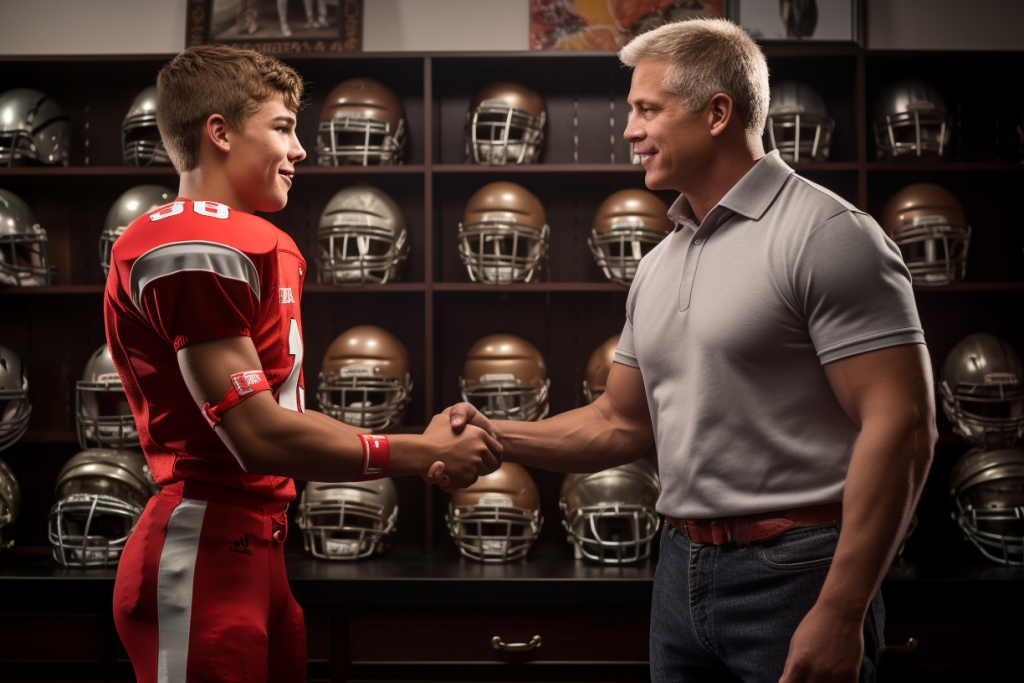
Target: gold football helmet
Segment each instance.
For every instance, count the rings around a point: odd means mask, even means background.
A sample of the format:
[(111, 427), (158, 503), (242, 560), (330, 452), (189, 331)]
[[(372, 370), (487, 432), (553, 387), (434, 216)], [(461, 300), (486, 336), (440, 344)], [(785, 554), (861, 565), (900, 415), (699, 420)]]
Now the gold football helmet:
[(614, 335), (601, 344), (591, 355), (586, 368), (586, 377), (583, 383), (583, 392), (588, 403), (592, 403), (603, 394), (606, 388), (609, 373), (614, 360), (614, 354), (619, 342), (620, 335)]
[(456, 490), (452, 496), (446, 521), (450, 532), (462, 555), (483, 562), (507, 562), (525, 557), (539, 534), (543, 523), (539, 492), (531, 476), (521, 465), (505, 461), (496, 472), (480, 477), (472, 486)]
[(463, 400), (472, 404), (489, 418), (528, 421), (542, 420), (548, 413), (548, 393), (550, 382), (544, 360), (538, 349), (526, 339), (510, 334), (491, 334), (477, 341), (466, 355), (460, 385)]
[(914, 279), (915, 284), (940, 286), (964, 279), (971, 229), (966, 223), (960, 202), (949, 191), (938, 185), (930, 183), (915, 183), (900, 190), (887, 202), (881, 217), (881, 226), (900, 249), (903, 258)]
[(404, 107), (395, 93), (386, 86), (372, 79), (359, 77), (346, 80), (334, 88), (329, 94), (321, 110), (317, 141), (317, 163), (324, 166), (363, 165), (393, 165), (402, 163), (406, 141), (406, 127)]
[(534, 90), (519, 83), (502, 81), (489, 84), (476, 93), (470, 105), (465, 128), (466, 158), (474, 163), (486, 165), (527, 164), (537, 163), (543, 145), (546, 108), (543, 98)]
[(632, 282), (641, 259), (674, 229), (674, 224), (667, 217), (668, 208), (662, 200), (650, 192), (639, 189), (626, 189), (614, 193), (604, 200), (595, 214), (591, 235), (588, 242), (595, 261), (609, 280), (627, 285)]
[(471, 197), (465, 208), (463, 219), (458, 228), (459, 247), (461, 260), (466, 265), (471, 281), (492, 284), (508, 284), (514, 282), (529, 282), (542, 269), (548, 250), (549, 232), (544, 209), (537, 197), (525, 188), (515, 183), (500, 181), (485, 185)]

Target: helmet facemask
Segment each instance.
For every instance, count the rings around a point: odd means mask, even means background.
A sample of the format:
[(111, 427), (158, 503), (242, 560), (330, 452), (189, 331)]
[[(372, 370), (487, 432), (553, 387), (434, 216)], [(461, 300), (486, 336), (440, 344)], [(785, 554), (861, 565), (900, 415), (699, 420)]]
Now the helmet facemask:
[(462, 555), (483, 562), (507, 562), (525, 557), (540, 533), (543, 519), (538, 511), (514, 507), (509, 499), (498, 496), (483, 496), (476, 505), (450, 506), (446, 521), (450, 532)]
[(488, 374), (480, 377), (479, 381), (471, 383), (460, 377), (460, 387), (463, 400), (471, 404), (490, 419), (526, 421), (542, 421), (548, 414), (548, 393), (551, 379), (545, 379), (543, 384), (538, 386), (525, 386), (511, 374)]
[(117, 564), (126, 542), (143, 511), (142, 507), (113, 496), (101, 494), (75, 493), (60, 500), (51, 508), (48, 521), (48, 533), (55, 560), (66, 566), (93, 567), (105, 567)]
[(321, 121), (318, 128), (317, 144), (318, 164), (329, 166), (362, 165), (396, 165), (402, 163), (406, 141), (405, 122), (404, 118), (399, 120), (396, 129), (392, 132), (390, 122), (384, 120), (351, 116), (341, 113), (327, 120)]
[(1015, 476), (992, 479), (970, 487), (965, 491), (960, 491), (955, 497), (957, 509), (956, 520), (968, 538), (985, 557), (1001, 564), (1015, 566), (1024, 566), (1024, 477)]
[(945, 109), (931, 108), (920, 108), (900, 113), (887, 115), (875, 123), (874, 129), (877, 149), (880, 156), (887, 158), (895, 158), (913, 156), (917, 158), (926, 157), (938, 158), (946, 154), (951, 134), (952, 117)]
[(835, 125), (833, 119), (808, 113), (793, 112), (768, 115), (763, 138), (766, 148), (770, 150), (778, 150), (783, 159), (796, 163), (803, 161), (824, 161), (828, 159)]
[(46, 247), (47, 239), (45, 230), (37, 228), (32, 233), (0, 235), (0, 284), (10, 286), (42, 286), (51, 285), (56, 282), (56, 269), (49, 264)]
[(389, 228), (361, 225), (341, 225), (328, 228), (321, 228), (318, 232), (318, 279), (320, 283), (341, 284), (359, 284), (374, 283), (383, 284), (397, 279), (398, 271), (408, 255), (409, 247), (406, 230), (402, 229), (397, 236)]
[(144, 167), (156, 165), (169, 165), (171, 162), (157, 127), (155, 112), (149, 112), (127, 117), (122, 127), (122, 141), (123, 157), (126, 165), (134, 167)]
[[(398, 516), (397, 505), (385, 519), (385, 506), (340, 497), (331, 501), (306, 502), (305, 494), (300, 505), (296, 521), (303, 533), (305, 550), (318, 558), (336, 560), (352, 560), (361, 559), (386, 550), (389, 545), (389, 535), (394, 531)], [(339, 493), (347, 493), (342, 489)]]
[(641, 218), (623, 216), (616, 219), (610, 230), (599, 232), (592, 229), (588, 243), (595, 261), (609, 280), (622, 284), (629, 285), (634, 278), (640, 261), (646, 254), (665, 238), (666, 233), (642, 227), (644, 222)]
[(953, 225), (944, 216), (915, 216), (912, 224), (894, 231), (892, 239), (900, 249), (902, 257), (914, 279), (915, 284), (943, 286), (965, 278), (968, 250), (971, 231), (969, 226)]
[(138, 447), (140, 444), (138, 431), (120, 379), (116, 376), (112, 378), (100, 376), (95, 382), (79, 381), (76, 386), (76, 406), (78, 438), (82, 448), (88, 448), (90, 444), (117, 449)]
[(400, 425), (409, 399), (412, 383), (407, 373), (403, 383), (400, 378), (375, 376), (373, 367), (364, 365), (349, 365), (341, 368), (339, 372), (320, 374), (317, 394), (320, 411), (328, 416), (352, 426), (379, 431)]
[(971, 443), (979, 446), (986, 450), (1012, 447), (1019, 438), (1024, 435), (1024, 389), (1019, 386), (1019, 378), (1007, 374), (1006, 383), (996, 383), (996, 377), (991, 384), (981, 385), (961, 383), (952, 391), (946, 381), (940, 381), (939, 386), (944, 411), (955, 432)]
[(485, 100), (468, 113), (465, 129), (467, 158), (480, 165), (530, 164), (538, 162), (543, 143), (546, 114), (542, 112), (538, 118), (524, 110), (512, 107), (502, 99)]
[(607, 564), (622, 564), (638, 562), (650, 556), (651, 542), (659, 531), (661, 518), (652, 508), (642, 505), (622, 503), (601, 504), (570, 509), (563, 498), (559, 504), (565, 516), (563, 525), (573, 542), (577, 559), (585, 558)]
[(510, 222), (482, 221), (468, 224), (459, 223), (458, 231), (460, 255), (472, 281), (490, 284), (509, 284), (515, 282), (530, 282), (541, 269), (547, 253), (549, 234), (547, 223), (540, 229), (527, 224)]

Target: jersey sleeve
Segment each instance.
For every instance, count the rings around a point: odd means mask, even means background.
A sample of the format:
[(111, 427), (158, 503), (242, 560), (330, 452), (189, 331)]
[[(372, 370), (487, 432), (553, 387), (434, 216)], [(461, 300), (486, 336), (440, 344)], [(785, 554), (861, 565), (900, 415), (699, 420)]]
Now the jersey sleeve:
[(821, 363), (825, 364), (851, 356), (892, 346), (925, 343), (911, 284), (911, 277), (897, 247), (871, 217), (858, 212), (846, 211), (830, 219), (811, 232), (796, 262), (793, 278), (798, 305), (804, 312), (812, 342)]
[(194, 241), (169, 243), (148, 251), (136, 260), (132, 267), (128, 287), (131, 300), (157, 333), (177, 350), (190, 344), (231, 336), (251, 336), (260, 308), (261, 287), (258, 269), (249, 256), (233, 247), (212, 242)]

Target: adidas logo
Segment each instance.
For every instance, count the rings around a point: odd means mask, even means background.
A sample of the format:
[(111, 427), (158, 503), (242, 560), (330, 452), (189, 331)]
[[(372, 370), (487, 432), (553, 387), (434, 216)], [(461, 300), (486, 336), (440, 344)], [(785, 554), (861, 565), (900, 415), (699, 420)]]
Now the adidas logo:
[(230, 552), (244, 554), (251, 557), (253, 553), (251, 548), (249, 547), (248, 536), (246, 533), (236, 541), (228, 548)]

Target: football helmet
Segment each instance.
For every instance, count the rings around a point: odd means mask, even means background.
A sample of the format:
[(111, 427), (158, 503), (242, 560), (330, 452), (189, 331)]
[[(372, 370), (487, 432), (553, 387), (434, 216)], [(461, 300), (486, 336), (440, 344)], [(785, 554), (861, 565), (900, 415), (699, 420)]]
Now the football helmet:
[(63, 164), (67, 166), (71, 133), (70, 121), (64, 109), (47, 95), (37, 90), (26, 88), (17, 88), (0, 94), (0, 165), (15, 166), (32, 160), (49, 165)]
[(543, 98), (534, 90), (519, 83), (502, 81), (489, 84), (477, 92), (470, 104), (465, 127), (466, 155), (469, 162), (485, 165), (530, 164), (538, 162), (543, 143), (546, 108)]
[(975, 333), (964, 338), (948, 354), (943, 366), (939, 388), (944, 411), (955, 432), (974, 445), (987, 449), (1011, 448), (1024, 433), (1024, 366), (1017, 351), (1004, 340), (989, 333)]
[(830, 118), (823, 99), (810, 85), (796, 81), (783, 81), (771, 84), (769, 107), (763, 137), (764, 146), (769, 151), (778, 149), (783, 160), (795, 163), (803, 161), (824, 161), (828, 159), (835, 126), (834, 120)]
[(500, 181), (485, 185), (471, 197), (466, 206), (458, 231), (460, 258), (467, 268), (471, 281), (489, 284), (508, 284), (514, 282), (529, 282), (542, 269), (548, 251), (549, 231), (543, 207), (537, 197), (525, 188), (515, 183)]
[(409, 253), (409, 243), (404, 216), (398, 204), (384, 191), (366, 184), (359, 184), (340, 191), (333, 196), (321, 214), (317, 235), (318, 247), (318, 281), (322, 283), (345, 284), (385, 283), (399, 279), (400, 269)]
[(321, 110), (317, 140), (317, 163), (324, 166), (363, 165), (393, 165), (402, 163), (406, 141), (406, 126), (404, 108), (396, 94), (386, 86), (372, 79), (359, 77), (346, 80), (331, 90)]
[(84, 567), (116, 565), (126, 542), (152, 493), (146, 461), (141, 451), (91, 448), (79, 453), (68, 460), (59, 473), (56, 486), (57, 501), (48, 514), (48, 534), (55, 559), (63, 565)]
[(874, 130), (877, 154), (881, 158), (939, 158), (947, 154), (953, 120), (941, 95), (936, 88), (920, 80), (906, 79), (889, 84), (879, 93), (874, 110)]
[(142, 215), (174, 201), (176, 194), (166, 187), (155, 185), (139, 185), (126, 191), (112, 204), (108, 212), (104, 228), (101, 233), (99, 246), (100, 254), (100, 262), (105, 278), (108, 274), (113, 243), (122, 235), (129, 225)]
[(400, 425), (411, 396), (412, 385), (409, 356), (405, 346), (390, 332), (372, 325), (360, 325), (346, 331), (333, 340), (323, 358), (317, 394), (320, 411), (337, 420), (353, 426), (379, 431)]
[(41, 228), (32, 209), (19, 197), (12, 192), (0, 188), (0, 285), (13, 286), (42, 286), (56, 283), (56, 270), (50, 266), (47, 253), (47, 235), (45, 229)]
[(583, 393), (588, 404), (596, 401), (605, 391), (610, 370), (614, 360), (614, 354), (619, 342), (620, 335), (615, 335), (609, 338), (594, 350), (587, 363), (585, 379), (583, 383)]
[(916, 284), (942, 286), (964, 278), (971, 230), (966, 223), (960, 202), (949, 192), (940, 186), (932, 183), (915, 183), (900, 190), (887, 202), (881, 217), (881, 226), (900, 249), (903, 258)]
[(19, 356), (9, 348), (0, 344), (0, 451), (12, 446), (23, 436), (28, 427), (32, 409), (28, 396), (28, 379), (23, 365)]
[(604, 200), (595, 213), (591, 235), (588, 242), (595, 261), (609, 280), (627, 285), (632, 282), (641, 259), (674, 229), (674, 224), (667, 216), (668, 208), (662, 200), (650, 192), (640, 189), (626, 189), (614, 193)]
[(13, 527), (17, 521), (20, 509), (20, 489), (17, 481), (13, 473), (4, 461), (0, 459), (0, 551), (5, 550), (13, 545)]
[(139, 434), (123, 386), (113, 362), (108, 345), (103, 343), (91, 356), (86, 364), (81, 381), (76, 383), (76, 410), (79, 445), (84, 449), (92, 445), (119, 449), (139, 447)]
[(507, 562), (525, 557), (540, 533), (543, 523), (539, 492), (531, 476), (521, 465), (505, 461), (495, 472), (478, 478), (471, 486), (457, 490), (452, 494), (446, 521), (452, 537), (463, 556), (483, 562)]
[(371, 481), (330, 483), (309, 481), (300, 499), (296, 522), (303, 533), (305, 550), (317, 558), (333, 560), (356, 560), (383, 552), (390, 546), (390, 535), (395, 531), (399, 511), (397, 490), (390, 477)]
[(460, 381), (460, 387), (463, 400), (472, 404), (488, 418), (527, 421), (540, 421), (549, 413), (548, 396), (550, 382), (544, 360), (538, 349), (526, 339), (510, 334), (492, 334), (479, 339), (470, 349), (466, 356)]
[(576, 559), (588, 559), (607, 564), (623, 564), (641, 561), (650, 556), (651, 542), (660, 529), (661, 519), (655, 508), (661, 489), (659, 478), (653, 467), (643, 459), (595, 473), (566, 475), (562, 485), (559, 506), (564, 515), (563, 525), (569, 535), (568, 540), (573, 544)]
[(157, 165), (171, 165), (170, 159), (158, 130), (156, 109), (157, 103), (157, 86), (151, 85), (142, 90), (134, 99), (122, 123), (122, 147), (124, 160), (127, 166), (142, 167)]
[(964, 455), (955, 465), (951, 476), (950, 491), (956, 506), (955, 519), (967, 538), (986, 557), (1000, 564), (1018, 566), (1024, 565), (1024, 449), (1018, 448), (985, 451), (976, 447)]

